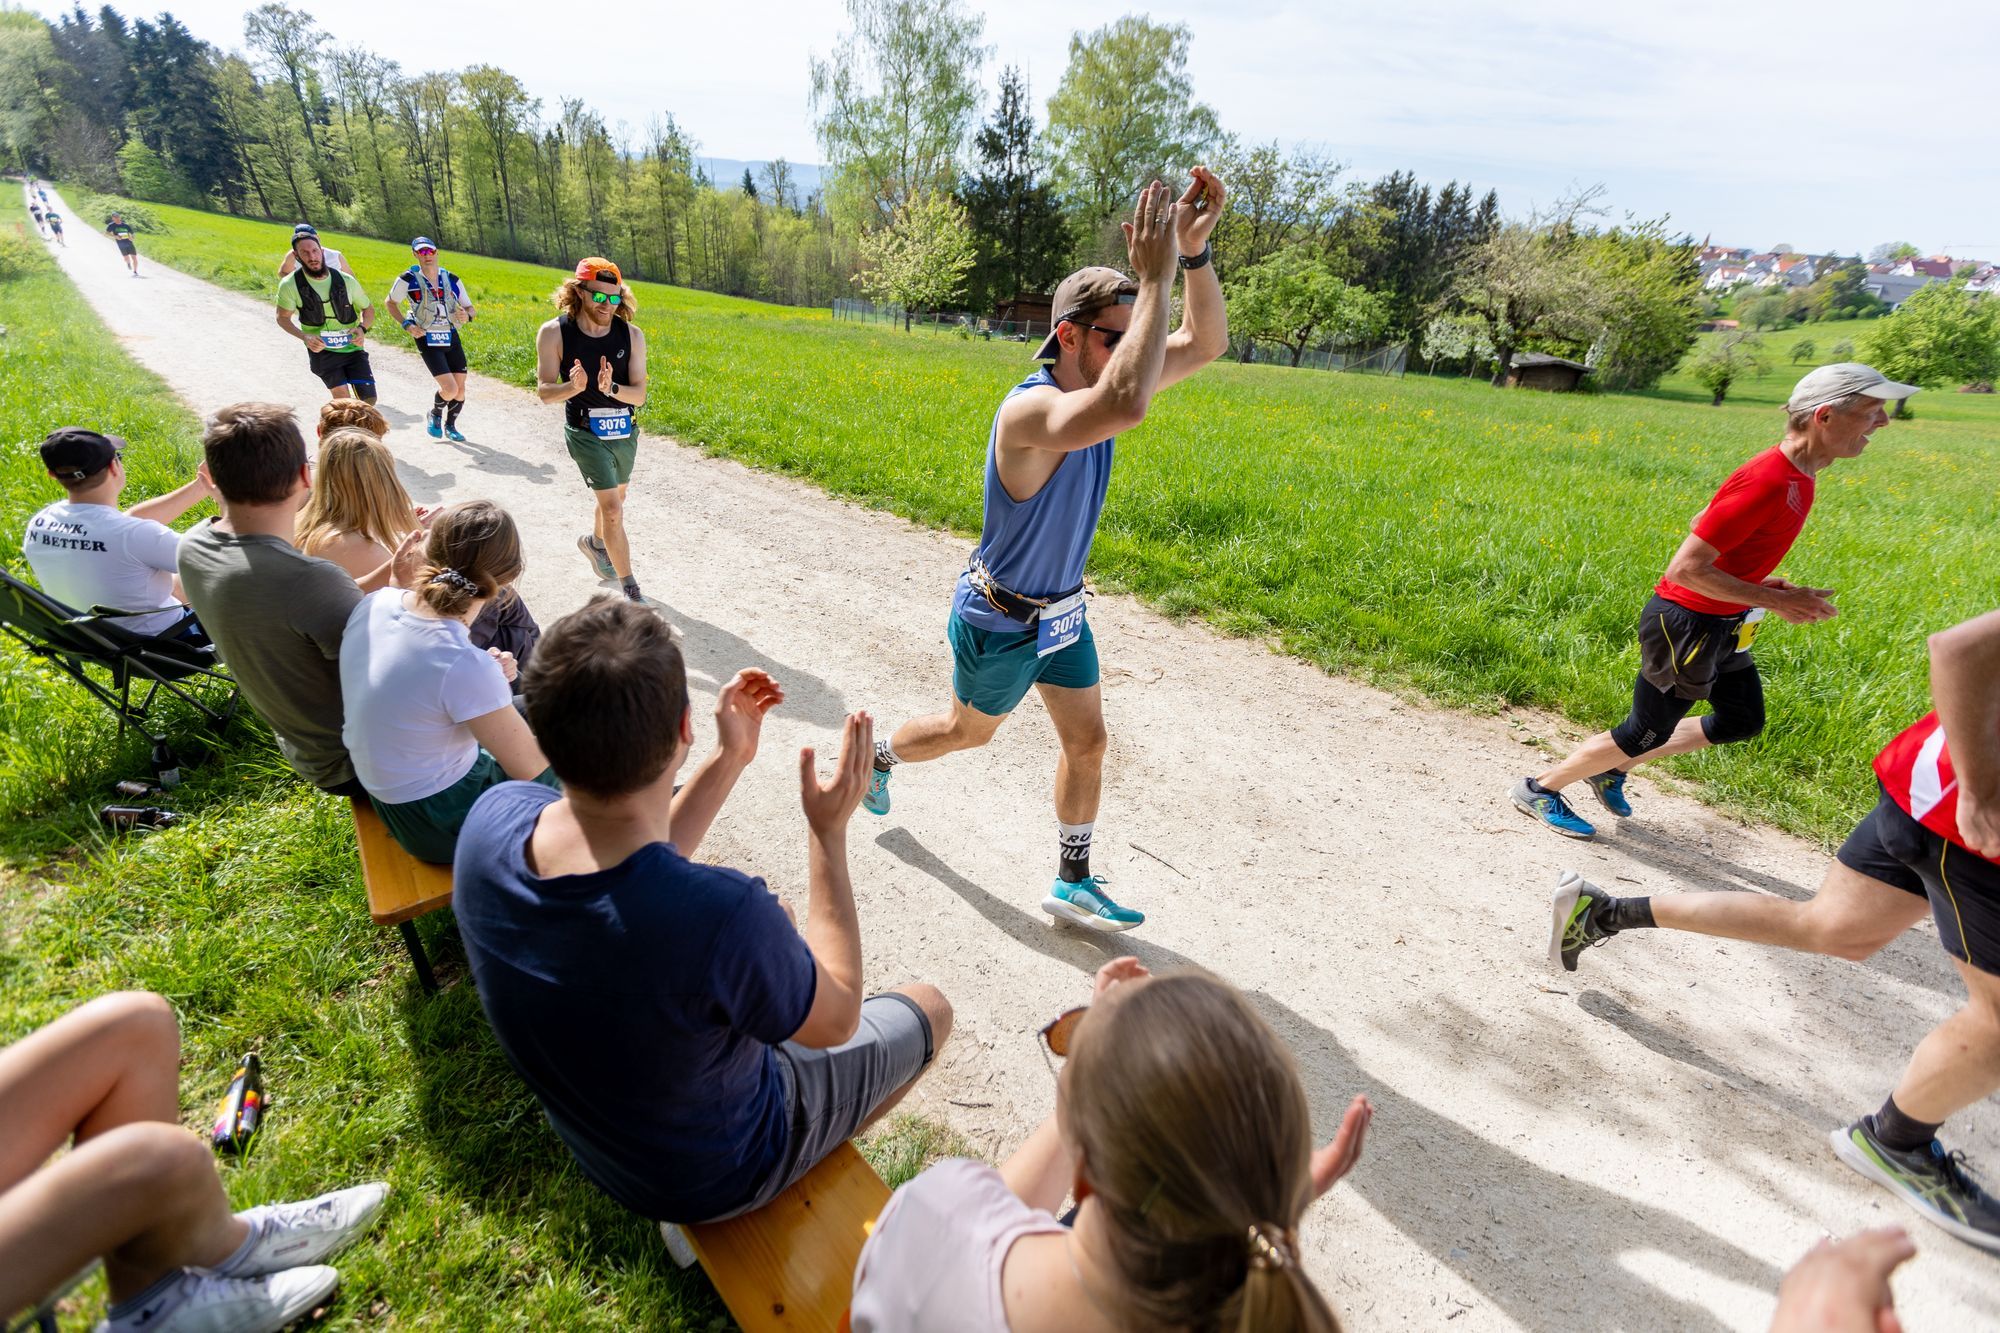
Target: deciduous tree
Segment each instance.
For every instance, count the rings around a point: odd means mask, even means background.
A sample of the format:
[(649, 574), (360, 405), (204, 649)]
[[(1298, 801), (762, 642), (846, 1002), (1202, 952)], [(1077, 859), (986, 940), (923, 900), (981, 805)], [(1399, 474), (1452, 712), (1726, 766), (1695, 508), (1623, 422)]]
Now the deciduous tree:
[[(1968, 292), (1964, 279), (1927, 284), (1910, 295), (1895, 312), (1876, 323), (1862, 341), (1862, 358), (1892, 379), (1929, 388), (1988, 382), (2000, 377), (2000, 301)], [(1898, 403), (1898, 415), (1906, 415), (1905, 400)]]
[(1730, 387), (1743, 378), (1763, 375), (1768, 368), (1761, 339), (1752, 332), (1719, 335), (1697, 354), (1690, 371), (1696, 381), (1712, 393), (1712, 406), (1721, 406)]
[(962, 206), (946, 194), (923, 195), (900, 206), (890, 226), (863, 235), (857, 244), (865, 266), (855, 277), (856, 284), (873, 299), (903, 306), (907, 332), (915, 310), (940, 308), (956, 300), (964, 290), (965, 278), (975, 262), (975, 241)]
[(1325, 257), (1303, 246), (1292, 246), (1271, 255), (1230, 282), (1230, 321), (1245, 338), (1278, 341), (1291, 352), (1291, 365), (1298, 366), (1307, 347), (1328, 339), (1336, 346), (1348, 346), (1378, 337), (1387, 318), (1383, 303), (1375, 295), (1336, 276)]

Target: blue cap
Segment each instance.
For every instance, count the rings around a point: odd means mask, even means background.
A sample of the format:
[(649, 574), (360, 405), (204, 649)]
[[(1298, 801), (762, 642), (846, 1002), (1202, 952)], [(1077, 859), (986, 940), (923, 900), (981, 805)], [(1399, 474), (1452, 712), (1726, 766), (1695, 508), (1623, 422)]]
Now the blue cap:
[(439, 248), (434, 241), (425, 236), (416, 236), (411, 243), (411, 248), (413, 252), (417, 250), (427, 248), (435, 251)]

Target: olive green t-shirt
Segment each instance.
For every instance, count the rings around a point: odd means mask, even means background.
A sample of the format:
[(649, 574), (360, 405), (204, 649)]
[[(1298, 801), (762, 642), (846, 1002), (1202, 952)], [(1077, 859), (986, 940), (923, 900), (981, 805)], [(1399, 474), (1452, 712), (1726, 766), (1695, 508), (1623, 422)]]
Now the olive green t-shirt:
[(364, 594), (340, 566), (302, 553), (279, 537), (218, 532), (213, 519), (198, 523), (183, 536), (178, 553), (178, 570), (187, 599), (249, 703), (272, 727), (285, 758), (304, 779), (325, 790), (353, 781), (355, 774), (342, 738), (343, 713), (339, 671), (340, 646), (348, 617)]

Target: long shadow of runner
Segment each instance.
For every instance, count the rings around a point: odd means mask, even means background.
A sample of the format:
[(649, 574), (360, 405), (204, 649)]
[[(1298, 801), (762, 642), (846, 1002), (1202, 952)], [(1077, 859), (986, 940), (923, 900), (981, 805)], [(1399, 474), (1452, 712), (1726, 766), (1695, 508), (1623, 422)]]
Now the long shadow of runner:
[[(1526, 1327), (1586, 1327), (1614, 1312), (1615, 1323), (1683, 1329), (1727, 1329), (1715, 1313), (1627, 1270), (1617, 1261), (1616, 1248), (1659, 1251), (1698, 1269), (1756, 1289), (1774, 1291), (1781, 1271), (1684, 1218), (1546, 1170), (1493, 1144), (1368, 1074), (1333, 1036), (1262, 991), (1250, 991), (1251, 1001), (1293, 1052), (1301, 1067), (1317, 1126), (1328, 1133), (1355, 1092), (1367, 1093), (1377, 1110), (1366, 1156), (1348, 1182), (1400, 1230)], [(1012, 940), (1089, 975), (1110, 958), (1131, 954), (1155, 972), (1198, 966), (1192, 960), (1146, 940), (1121, 935), (1115, 940), (1055, 926), (993, 895), (951, 868), (904, 829), (890, 829), (875, 840), (885, 851), (949, 888)], [(1349, 1274), (1366, 1291), (1370, 1274)]]
[(682, 634), (681, 649), (691, 683), (705, 686), (710, 693), (717, 691), (740, 670), (750, 667), (768, 672), (785, 690), (784, 712), (825, 730), (839, 731), (849, 710), (841, 693), (822, 679), (798, 667), (775, 661), (739, 636), (649, 597)]

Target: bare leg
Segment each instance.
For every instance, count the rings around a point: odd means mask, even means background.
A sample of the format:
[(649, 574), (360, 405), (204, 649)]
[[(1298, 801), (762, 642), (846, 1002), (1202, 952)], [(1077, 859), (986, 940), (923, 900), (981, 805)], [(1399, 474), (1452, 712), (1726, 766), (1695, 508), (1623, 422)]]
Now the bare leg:
[(1665, 743), (1637, 757), (1622, 757), (1616, 767), (1628, 773), (1639, 765), (1669, 756), (1693, 752), (1711, 746), (1702, 718), (1683, 718)]
[(950, 711), (911, 719), (896, 729), (890, 743), (901, 762), (922, 762), (962, 750), (981, 747), (987, 743), (1006, 719), (1006, 715), (991, 715), (980, 712), (964, 702), (954, 699)]
[(342, 384), (329, 389), (329, 395), (334, 399), (341, 399), (352, 398), (357, 395), (350, 384)]
[(2000, 977), (1952, 959), (1968, 989), (1967, 1004), (1933, 1030), (1919, 1043), (1893, 1094), (1896, 1106), (1913, 1119), (1928, 1123), (1938, 1123), (2000, 1090)]
[(26, 1178), (74, 1136), (80, 1143), (119, 1125), (143, 1121), (178, 1123), (178, 1026), (171, 1007), (158, 996), (142, 992), (124, 992), (98, 997), (0, 1051), (0, 1123), (8, 1128), (0, 1137), (0, 1189), (10, 1188)]
[[(934, 1056), (942, 1051), (953, 1027), (953, 1011), (949, 1002), (936, 987), (923, 983), (914, 983), (893, 989), (892, 993), (903, 995), (914, 1001), (924, 1013), (930, 1024)], [(861, 1132), (865, 1132), (895, 1108), (923, 1076), (921, 1071), (918, 1076), (895, 1091), (872, 1111), (861, 1126)]]
[(1057, 733), (1062, 749), (1057, 768), (1054, 795), (1057, 818), (1068, 825), (1094, 823), (1100, 807), (1103, 760), (1108, 741), (1102, 714), (1101, 686), (1095, 685), (1082, 689), (1037, 686)]
[(596, 506), (594, 533), (606, 550), (611, 564), (620, 579), (631, 576), (632, 570), (629, 543), (623, 517), (626, 486), (622, 485), (612, 489), (594, 491)]
[(1928, 899), (1868, 877), (1836, 861), (1831, 865), (1814, 897), (1802, 903), (1762, 893), (1729, 891), (1668, 894), (1651, 898), (1653, 918), (1660, 927), (1783, 947), (1859, 961), (1868, 958), (1928, 913)]
[[(1607, 731), (1591, 738), (1557, 765), (1538, 776), (1536, 780), (1546, 790), (1558, 791), (1575, 782), (1613, 768), (1629, 769), (1638, 764), (1672, 751), (1664, 746), (1637, 757), (1627, 755)], [(1685, 720), (1677, 728), (1670, 745), (1680, 739), (1680, 729), (1691, 724)]]

